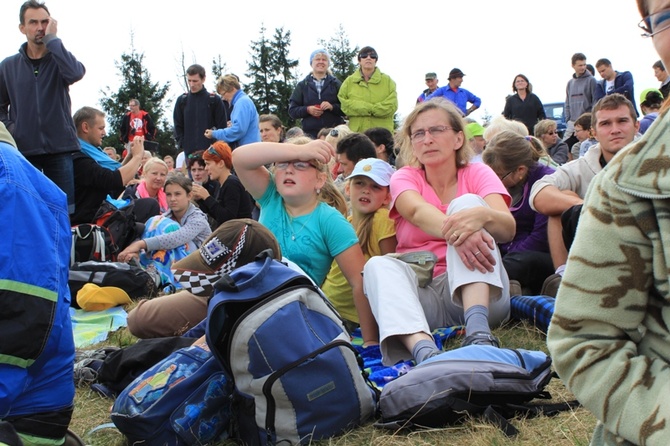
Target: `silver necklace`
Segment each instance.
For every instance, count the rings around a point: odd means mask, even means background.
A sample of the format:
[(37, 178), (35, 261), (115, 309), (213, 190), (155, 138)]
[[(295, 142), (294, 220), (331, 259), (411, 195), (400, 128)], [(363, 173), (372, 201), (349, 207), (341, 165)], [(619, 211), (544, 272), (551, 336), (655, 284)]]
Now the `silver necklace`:
[(312, 217), (316, 210), (316, 206), (309, 215), (309, 216), (306, 221), (305, 221), (297, 232), (295, 231), (293, 226), (294, 218), (286, 208), (286, 214), (288, 218), (289, 222), (288, 222), (291, 234), (291, 241), (295, 241), (297, 236), (301, 233), (306, 226), (311, 220)]

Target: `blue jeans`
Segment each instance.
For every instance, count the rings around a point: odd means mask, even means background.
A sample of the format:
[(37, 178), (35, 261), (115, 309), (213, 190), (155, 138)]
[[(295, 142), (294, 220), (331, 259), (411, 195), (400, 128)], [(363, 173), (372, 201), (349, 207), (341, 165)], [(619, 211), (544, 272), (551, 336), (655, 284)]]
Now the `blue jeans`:
[(73, 168), (72, 153), (63, 153), (61, 154), (38, 155), (27, 157), (28, 161), (59, 187), (67, 195), (68, 213), (71, 214), (74, 212), (75, 199), (74, 174)]

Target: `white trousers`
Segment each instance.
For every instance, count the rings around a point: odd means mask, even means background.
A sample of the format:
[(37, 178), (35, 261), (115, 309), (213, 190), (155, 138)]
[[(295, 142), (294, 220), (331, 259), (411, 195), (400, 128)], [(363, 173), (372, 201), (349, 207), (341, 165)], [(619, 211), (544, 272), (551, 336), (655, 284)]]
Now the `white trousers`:
[[(382, 357), (382, 362), (386, 365), (392, 365), (401, 360), (413, 359), (411, 355), (396, 336), (423, 332), (429, 334), (437, 328), (464, 324), (464, 313), (460, 292), (461, 286), (472, 283), (487, 283), (489, 287), (489, 325), (493, 327), (498, 326), (508, 320), (510, 312), (508, 276), (503, 266), (497, 245), (492, 251), (496, 264), (493, 272), (470, 271), (463, 263), (454, 248), (448, 247), (446, 252), (447, 272), (438, 276), (425, 288), (419, 288), (415, 272), (403, 261), (387, 256), (374, 256), (366, 264), (364, 270), (364, 290), (379, 327)], [(481, 206), (488, 206), (482, 198), (473, 194), (466, 194), (452, 201), (447, 211), (448, 216), (463, 209)]]

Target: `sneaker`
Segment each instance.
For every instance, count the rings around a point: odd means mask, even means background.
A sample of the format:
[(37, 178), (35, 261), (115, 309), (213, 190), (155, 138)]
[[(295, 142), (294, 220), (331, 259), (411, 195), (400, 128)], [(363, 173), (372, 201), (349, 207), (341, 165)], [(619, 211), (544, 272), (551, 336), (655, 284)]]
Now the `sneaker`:
[(515, 280), (509, 280), (509, 291), (510, 297), (515, 296), (519, 296), (523, 295), (522, 287), (519, 281)]
[(86, 384), (91, 384), (97, 381), (98, 374), (104, 360), (87, 358), (77, 362), (74, 366), (74, 376), (73, 376), (75, 384), (78, 387), (82, 386)]
[(472, 345), (487, 345), (495, 347), (500, 349), (500, 344), (499, 339), (494, 336), (490, 333), (486, 332), (476, 332), (472, 334), (465, 337), (461, 344), (461, 347)]
[(561, 274), (553, 274), (546, 278), (543, 284), (542, 289), (540, 294), (543, 295), (555, 298), (557, 294), (562, 278)]

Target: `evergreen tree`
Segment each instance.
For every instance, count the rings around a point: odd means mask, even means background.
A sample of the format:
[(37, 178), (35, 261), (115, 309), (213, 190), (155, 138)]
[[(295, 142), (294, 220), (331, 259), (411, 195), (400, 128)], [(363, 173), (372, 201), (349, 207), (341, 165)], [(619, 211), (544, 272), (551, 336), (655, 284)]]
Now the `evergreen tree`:
[(99, 102), (106, 115), (108, 126), (107, 135), (103, 140), (103, 147), (108, 146), (115, 147), (120, 154), (124, 146), (120, 139), (120, 129), (123, 117), (127, 111), (127, 106), (130, 100), (134, 98), (140, 100), (141, 108), (150, 114), (156, 126), (156, 140), (159, 144), (160, 155), (175, 154), (175, 144), (172, 135), (172, 127), (164, 116), (164, 110), (171, 105), (171, 99), (165, 99), (171, 83), (161, 84), (152, 82), (150, 76), (143, 63), (144, 53), (138, 53), (133, 46), (131, 38), (131, 48), (129, 53), (122, 53), (120, 62), (116, 61), (115, 64), (118, 69), (121, 80), (121, 86), (115, 92), (108, 86), (101, 90), (102, 98)]
[(216, 92), (216, 84), (218, 80), (222, 75), (227, 74), (227, 68), (226, 63), (222, 61), (221, 55), (219, 55), (212, 59), (211, 71), (214, 82), (214, 86), (211, 91)]
[(247, 94), (251, 97), (260, 115), (270, 113), (277, 115), (286, 126), (292, 126), (296, 123), (288, 114), (288, 108), (289, 100), (297, 82), (296, 68), (299, 61), (289, 57), (291, 38), (291, 31), (284, 31), (284, 27), (275, 29), (273, 40), (268, 40), (265, 35), (266, 28), (262, 24), (259, 40), (251, 42), (251, 60), (248, 64), (248, 70), (246, 74), (252, 81), (246, 88)]
[(354, 61), (359, 51), (358, 45), (352, 49), (348, 38), (341, 23), (336, 33), (327, 43), (324, 39), (319, 39), (318, 44), (323, 47), (328, 51), (331, 60), (330, 67), (334, 76), (343, 81), (356, 70), (356, 65)]

